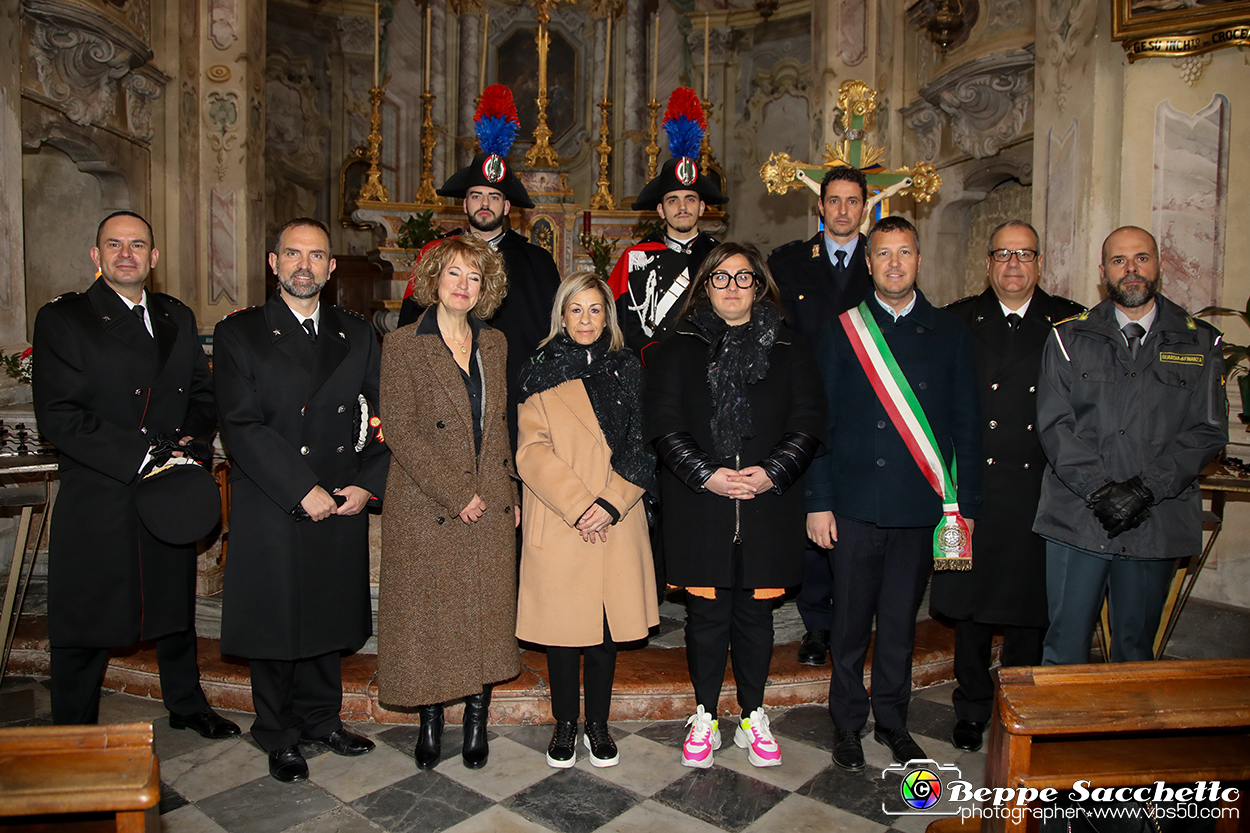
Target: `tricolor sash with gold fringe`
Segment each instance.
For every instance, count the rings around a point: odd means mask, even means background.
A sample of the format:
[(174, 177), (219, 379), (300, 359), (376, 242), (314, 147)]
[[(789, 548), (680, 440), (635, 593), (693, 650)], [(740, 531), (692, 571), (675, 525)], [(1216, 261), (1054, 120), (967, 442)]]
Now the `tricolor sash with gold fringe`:
[(934, 569), (969, 570), (972, 566), (970, 535), (966, 521), (960, 516), (955, 487), (955, 466), (946, 467), (926, 416), (910, 384), (893, 356), (882, 332), (865, 300), (860, 305), (841, 314), (839, 320), (869, 381), (922, 473), (942, 500), (943, 516), (934, 533)]

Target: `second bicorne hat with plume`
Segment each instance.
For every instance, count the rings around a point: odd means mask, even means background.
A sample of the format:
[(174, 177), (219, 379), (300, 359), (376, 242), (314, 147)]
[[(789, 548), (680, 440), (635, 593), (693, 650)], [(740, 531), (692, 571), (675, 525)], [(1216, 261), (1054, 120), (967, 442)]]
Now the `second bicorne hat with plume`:
[(699, 169), (699, 156), (703, 138), (709, 128), (702, 107), (697, 95), (690, 87), (678, 87), (670, 96), (662, 124), (672, 156), (664, 165), (659, 174), (645, 186), (632, 206), (634, 210), (655, 209), (669, 192), (683, 190), (694, 190), (706, 204), (716, 205), (727, 202), (716, 182), (711, 178), (702, 174)]
[(476, 133), (481, 150), (467, 166), (455, 172), (436, 192), (441, 196), (463, 199), (471, 187), (489, 187), (499, 190), (511, 204), (521, 208), (533, 208), (534, 204), (524, 186), (505, 161), (520, 128), (517, 111), (510, 88), (496, 83), (487, 87), (483, 92), (474, 120)]

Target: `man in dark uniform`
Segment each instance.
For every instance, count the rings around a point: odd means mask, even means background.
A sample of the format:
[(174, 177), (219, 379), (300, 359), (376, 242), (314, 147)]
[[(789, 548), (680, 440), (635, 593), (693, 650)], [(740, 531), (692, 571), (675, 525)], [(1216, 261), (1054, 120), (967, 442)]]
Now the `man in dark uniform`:
[(209, 459), (216, 421), (207, 359), (200, 344), (194, 313), (173, 296), (145, 291), (144, 283), (160, 257), (148, 222), (137, 214), (121, 210), (101, 222), (91, 257), (99, 269), (97, 281), (84, 293), (68, 293), (40, 309), (34, 331), (33, 399), (40, 431), (59, 451), (60, 490), (51, 525), (48, 613), (53, 721), (58, 724), (96, 724), (101, 687), (110, 648), (155, 638), (163, 699), (173, 728), (191, 728), (210, 739), (240, 734), (238, 726), (212, 712), (199, 683), (194, 624), (196, 546), (177, 546), (157, 539), (140, 520), (135, 504), (140, 472), (152, 458), (151, 449), (162, 438), (180, 444), (198, 459)]
[[(980, 444), (972, 338), (966, 326), (951, 314), (935, 309), (914, 285), (921, 260), (914, 228), (905, 218), (893, 216), (880, 219), (867, 236), (867, 251), (875, 290), (857, 309), (846, 312), (826, 328), (815, 352), (829, 401), (828, 454), (815, 460), (808, 474), (808, 537), (832, 553), (835, 611), (831, 641), (830, 711), (837, 734), (833, 762), (842, 769), (859, 772), (865, 765), (860, 735), (872, 707), (876, 740), (888, 746), (898, 763), (926, 757), (907, 729), (916, 616), (934, 561), (934, 532), (945, 511), (945, 491), (940, 497), (909, 448), (926, 441), (955, 481), (950, 497), (971, 532), (980, 502)], [(906, 440), (874, 387), (846, 328), (871, 316), (931, 429), (923, 438), (909, 430)], [(863, 685), (863, 668), (875, 617), (871, 698)], [(946, 472), (935, 472), (941, 483)]]
[(1038, 432), (1048, 462), (1033, 530), (1047, 540), (1047, 591), (1050, 623), (1043, 647), (1043, 665), (1087, 663), (1094, 625), (1105, 596), (1108, 605), (1110, 662), (1153, 660), (1154, 641), (1177, 558), (1197, 555), (1202, 550), (1202, 503), (1197, 477), (1229, 440), (1221, 332), (1160, 294), (1159, 251), (1151, 233), (1129, 225), (1113, 232), (1103, 243), (1099, 272), (1108, 297), (1086, 313), (1058, 324), (1043, 350), (1038, 393)]
[[(811, 346), (815, 344), (822, 329), (844, 311), (858, 305), (872, 291), (872, 280), (864, 254), (866, 242), (859, 230), (867, 205), (867, 180), (861, 171), (848, 165), (829, 169), (822, 180), (820, 210), (825, 229), (808, 241), (793, 241), (775, 249), (769, 258), (768, 265), (781, 293), (782, 302), (796, 329)], [(832, 575), (828, 552), (810, 542), (805, 553), (804, 577), (795, 602), (807, 630), (798, 649), (798, 662), (819, 667), (826, 663), (832, 620)]]
[(340, 655), (357, 650), (371, 634), (367, 507), (378, 504), (384, 488), (391, 453), (375, 432), (361, 432), (362, 398), (376, 407), (379, 390), (380, 351), (375, 331), (363, 317), (341, 307), (319, 304), (319, 295), (334, 268), (327, 229), (316, 220), (301, 218), (286, 224), (268, 261), (279, 278), (279, 290), (263, 305), (229, 315), (217, 325), (214, 337), (214, 371), (223, 441), (233, 461), (230, 547), (225, 576), (221, 647), (224, 653), (249, 658), (256, 718), (250, 733), (268, 754), (271, 776), (281, 781), (306, 780), (309, 770), (297, 744), (314, 742), (343, 756), (370, 752), (374, 742), (344, 729), (339, 717), (342, 697)]
[[(469, 232), (489, 242), (503, 257), (508, 278), (508, 294), (490, 321), (491, 326), (503, 332), (508, 342), (507, 376), (509, 400), (509, 426), (513, 450), (516, 446), (516, 413), (519, 371), (550, 331), (551, 309), (562, 277), (550, 252), (503, 225), (511, 207), (535, 208), (524, 186), (501, 159), (498, 167), (486, 165), (487, 154), (478, 154), (472, 163), (453, 174), (436, 193), (462, 199), (469, 226)], [(401, 308), (399, 326), (416, 322), (422, 310), (412, 298), (412, 280)], [(497, 176), (502, 169), (502, 178), (489, 180), (488, 175)], [(455, 229), (448, 236), (464, 233), (463, 229)]]
[(664, 221), (664, 228), (651, 233), (622, 253), (610, 276), (609, 284), (617, 300), (618, 316), (627, 346), (638, 353), (645, 366), (648, 348), (663, 341), (671, 331), (688, 296), (688, 289), (706, 256), (719, 242), (699, 230), (698, 224), (708, 204), (719, 205), (728, 202), (711, 178), (699, 174), (696, 159), (674, 158), (667, 161), (658, 175), (645, 186), (631, 209), (638, 211), (655, 210)]
[(1003, 626), (1002, 666), (1040, 665), (1047, 618), (1045, 586), (1045, 541), (1031, 531), (1046, 462), (1037, 434), (1037, 386), (1042, 350), (1055, 323), (1083, 311), (1078, 303), (1048, 294), (1037, 286), (1043, 260), (1036, 231), (1024, 221), (1012, 220), (997, 227), (992, 234), (986, 261), (989, 286), (981, 295), (966, 298), (946, 307), (971, 328), (976, 359), (984, 458), (983, 503), (973, 544), (972, 571), (935, 571), (931, 592), (931, 610), (956, 621), (955, 675), (959, 684), (952, 697), (957, 719), (950, 741), (956, 748), (973, 751), (981, 747), (983, 730), (991, 715), (993, 683), (989, 667), (994, 626)]

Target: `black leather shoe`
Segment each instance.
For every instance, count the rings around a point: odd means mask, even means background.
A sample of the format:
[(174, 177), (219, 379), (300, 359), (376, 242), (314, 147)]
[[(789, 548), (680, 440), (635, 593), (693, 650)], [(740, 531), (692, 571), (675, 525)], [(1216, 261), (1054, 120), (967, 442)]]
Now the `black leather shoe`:
[(833, 762), (841, 769), (852, 772), (862, 771), (865, 767), (865, 760), (859, 732), (851, 730), (836, 730), (836, 743), (833, 755)]
[(441, 755), (441, 738), (444, 725), (444, 707), (442, 703), (418, 707), (420, 726), (419, 736), (414, 751), (414, 756), (418, 769), (428, 769), (433, 767), (439, 762)]
[(806, 631), (798, 650), (797, 658), (799, 663), (810, 666), (822, 666), (826, 664), (829, 649), (830, 631), (822, 629), (812, 629)]
[(211, 739), (219, 739), (241, 735), (240, 727), (231, 721), (220, 716), (213, 709), (209, 708), (204, 711), (194, 715), (179, 715), (171, 712), (169, 716), (169, 728), (181, 730), (189, 728), (194, 730), (204, 737)]
[(951, 735), (951, 743), (956, 748), (968, 751), (977, 751), (982, 747), (985, 722), (966, 721), (961, 719), (957, 721)]
[(570, 721), (557, 721), (546, 755), (548, 766), (555, 768), (569, 768), (575, 765), (576, 759), (576, 722)]
[(269, 753), (268, 757), (270, 774), (274, 779), (284, 782), (306, 781), (309, 776), (308, 766), (297, 746), (293, 745), (277, 751)]
[(874, 728), (874, 738), (877, 742), (887, 746), (891, 749), (895, 761), (904, 764), (911, 760), (918, 760), (928, 758), (918, 744), (914, 741), (905, 727), (886, 729), (878, 726)]
[(465, 766), (471, 769), (478, 769), (486, 765), (489, 754), (487, 731), (487, 721), (489, 708), (490, 688), (485, 686), (482, 693), (466, 697), (464, 714), (462, 759)]
[(365, 737), (341, 728), (325, 736), (319, 737), (302, 737), (301, 741), (320, 745), (328, 748), (337, 755), (344, 756), (357, 756), (365, 754), (375, 749), (375, 742)]
[(590, 752), (590, 759), (593, 766), (600, 768), (614, 766), (619, 762), (619, 756), (618, 749), (610, 733), (606, 722), (595, 722), (587, 721), (584, 728), (583, 743)]

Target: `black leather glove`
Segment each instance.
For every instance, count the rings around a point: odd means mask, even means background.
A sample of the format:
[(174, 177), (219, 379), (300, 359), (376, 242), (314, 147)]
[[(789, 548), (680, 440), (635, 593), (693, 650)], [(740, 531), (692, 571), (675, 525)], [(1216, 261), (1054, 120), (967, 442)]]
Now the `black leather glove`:
[(1139, 526), (1150, 516), (1149, 507), (1154, 501), (1153, 495), (1137, 475), (1122, 483), (1109, 482), (1088, 496), (1087, 502), (1107, 532), (1109, 538), (1114, 538), (1123, 533)]
[(658, 458), (678, 479), (697, 492), (706, 491), (705, 483), (721, 466), (708, 454), (702, 450), (689, 432), (676, 432), (659, 438), (655, 442), (655, 447)]
[(774, 484), (774, 491), (778, 494), (784, 493), (808, 468), (819, 447), (819, 442), (816, 437), (800, 432), (789, 432), (782, 437), (768, 457), (759, 463)]

